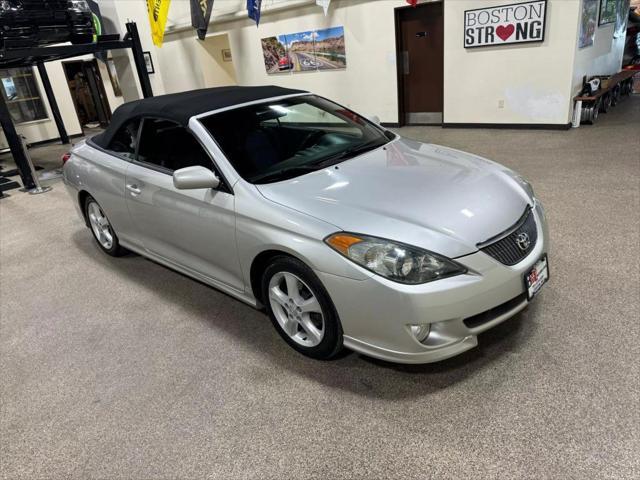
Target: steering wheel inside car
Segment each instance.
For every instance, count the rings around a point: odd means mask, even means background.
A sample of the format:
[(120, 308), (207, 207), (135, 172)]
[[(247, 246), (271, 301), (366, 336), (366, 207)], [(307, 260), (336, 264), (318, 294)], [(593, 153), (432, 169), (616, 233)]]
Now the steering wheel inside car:
[(302, 143), (300, 148), (301, 150), (312, 146), (316, 144), (318, 140), (320, 140), (327, 132), (323, 130), (318, 130), (309, 133), (304, 139)]

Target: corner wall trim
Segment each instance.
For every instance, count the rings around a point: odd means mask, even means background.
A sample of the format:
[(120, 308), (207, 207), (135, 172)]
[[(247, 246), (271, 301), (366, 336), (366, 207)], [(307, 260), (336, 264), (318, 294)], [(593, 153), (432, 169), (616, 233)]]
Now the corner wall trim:
[(476, 128), (483, 129), (481, 128), (490, 129), (519, 129), (542, 130), (569, 130), (571, 127), (571, 123), (561, 124), (510, 124), (488, 123), (443, 123), (442, 128)]

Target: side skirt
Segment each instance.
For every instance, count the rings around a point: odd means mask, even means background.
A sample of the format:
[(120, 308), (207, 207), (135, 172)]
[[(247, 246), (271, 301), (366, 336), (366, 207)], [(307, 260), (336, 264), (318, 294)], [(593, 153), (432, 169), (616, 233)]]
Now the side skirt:
[(253, 295), (249, 295), (245, 292), (236, 289), (214, 279), (206, 276), (168, 260), (149, 251), (121, 240), (120, 242), (122, 246), (146, 258), (178, 272), (216, 289), (233, 297), (255, 308), (259, 308), (258, 303)]

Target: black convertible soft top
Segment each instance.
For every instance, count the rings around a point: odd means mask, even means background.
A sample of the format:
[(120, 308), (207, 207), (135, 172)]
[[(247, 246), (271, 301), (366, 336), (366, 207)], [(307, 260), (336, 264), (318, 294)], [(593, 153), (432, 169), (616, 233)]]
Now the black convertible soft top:
[(110, 124), (103, 133), (92, 138), (93, 142), (99, 146), (105, 148), (122, 125), (131, 119), (138, 117), (156, 117), (174, 121), (186, 127), (189, 119), (196, 115), (210, 111), (253, 101), (275, 97), (308, 92), (274, 86), (256, 86), (252, 87), (230, 86), (195, 90), (158, 96), (125, 103), (115, 110)]

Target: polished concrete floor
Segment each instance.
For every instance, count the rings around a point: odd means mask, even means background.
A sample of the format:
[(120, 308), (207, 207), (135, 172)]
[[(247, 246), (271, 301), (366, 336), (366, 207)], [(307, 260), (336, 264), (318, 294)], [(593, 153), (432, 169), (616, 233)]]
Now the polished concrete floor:
[[(640, 467), (640, 97), (636, 97), (618, 106), (595, 126), (568, 131), (529, 131), (404, 128), (401, 134), (483, 154), (516, 169), (531, 180), (547, 209), (552, 237), (551, 282), (525, 312), (480, 337), (479, 347), (455, 359), (424, 366), (394, 365), (350, 354), (331, 362), (313, 361), (299, 355), (282, 343), (265, 316), (219, 292), (135, 255), (115, 260), (100, 253), (58, 181), (47, 195), (31, 196), (15, 190), (0, 202), (1, 321), (0, 326), (0, 469), (3, 478), (221, 478), (517, 478), (639, 478)], [(55, 148), (33, 151), (41, 159), (61, 153)]]

